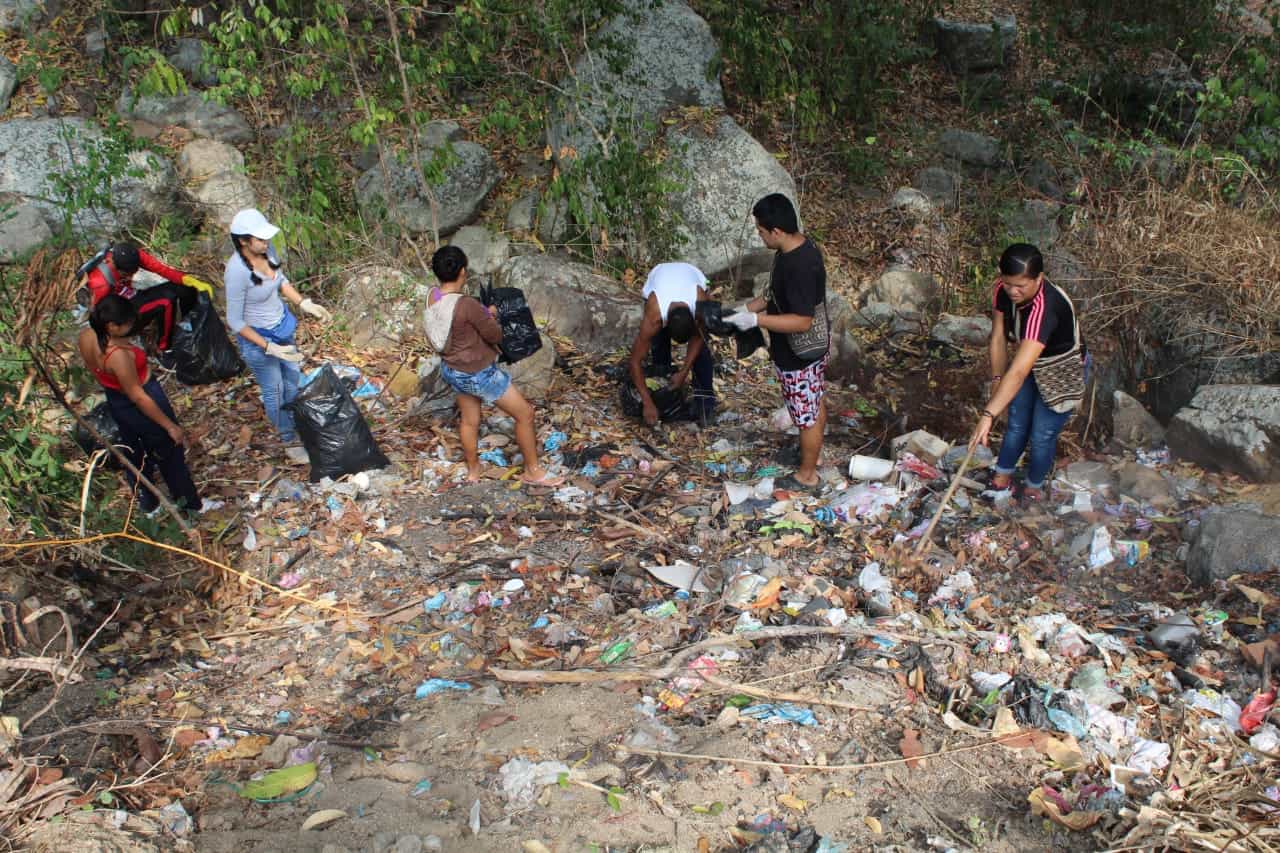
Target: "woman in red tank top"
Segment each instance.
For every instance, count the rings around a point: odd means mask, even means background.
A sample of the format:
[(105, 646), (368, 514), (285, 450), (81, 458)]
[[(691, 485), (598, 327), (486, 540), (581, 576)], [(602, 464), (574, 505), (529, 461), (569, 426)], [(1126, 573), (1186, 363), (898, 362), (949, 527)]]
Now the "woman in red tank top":
[[(144, 351), (128, 340), (138, 321), (138, 310), (131, 302), (112, 293), (99, 301), (91, 311), (90, 328), (82, 331), (78, 343), (84, 361), (105, 389), (108, 405), (117, 424), (130, 461), (152, 482), (157, 469), (163, 478), (173, 499), (190, 510), (203, 512), (218, 507), (220, 503), (201, 500), (185, 460), (186, 433), (178, 423), (172, 406), (157, 380), (149, 374)], [(148, 489), (140, 489), (137, 500), (144, 512), (151, 513), (159, 509), (159, 500)], [(138, 486), (131, 472), (127, 472), (131, 488)]]

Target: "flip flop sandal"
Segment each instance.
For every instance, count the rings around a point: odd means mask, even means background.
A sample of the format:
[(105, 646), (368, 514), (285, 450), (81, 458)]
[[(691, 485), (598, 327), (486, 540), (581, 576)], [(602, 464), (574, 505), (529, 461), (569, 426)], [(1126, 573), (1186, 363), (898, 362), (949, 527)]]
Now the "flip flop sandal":
[(821, 494), (823, 490), (823, 483), (820, 478), (817, 483), (811, 485), (800, 482), (792, 475), (786, 475), (774, 481), (775, 489), (779, 489), (790, 492), (794, 492), (817, 496)]

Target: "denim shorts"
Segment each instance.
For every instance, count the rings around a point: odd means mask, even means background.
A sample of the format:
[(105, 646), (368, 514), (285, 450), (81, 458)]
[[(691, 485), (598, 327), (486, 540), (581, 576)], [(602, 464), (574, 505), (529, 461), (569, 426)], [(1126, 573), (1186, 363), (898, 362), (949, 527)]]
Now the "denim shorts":
[(492, 405), (505, 393), (511, 383), (509, 375), (499, 368), (495, 363), (474, 373), (466, 373), (452, 369), (447, 365), (441, 365), (441, 375), (450, 386), (459, 393), (479, 397), (484, 404)]

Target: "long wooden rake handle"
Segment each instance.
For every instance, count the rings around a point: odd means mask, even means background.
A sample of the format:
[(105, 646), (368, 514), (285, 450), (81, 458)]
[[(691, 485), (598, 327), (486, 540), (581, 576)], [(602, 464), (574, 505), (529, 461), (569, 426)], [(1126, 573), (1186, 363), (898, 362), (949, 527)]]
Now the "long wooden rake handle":
[(976, 444), (971, 444), (957, 472), (943, 497), (928, 526), (913, 551), (914, 556), (919, 556), (930, 542), (933, 531), (961, 481), (976, 450)]

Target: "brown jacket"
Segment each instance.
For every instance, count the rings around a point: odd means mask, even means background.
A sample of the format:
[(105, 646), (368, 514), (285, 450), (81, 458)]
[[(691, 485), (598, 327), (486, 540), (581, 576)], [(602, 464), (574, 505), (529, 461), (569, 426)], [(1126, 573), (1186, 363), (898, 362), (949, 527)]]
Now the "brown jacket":
[(441, 359), (451, 368), (464, 373), (475, 373), (491, 365), (497, 357), (497, 346), (502, 338), (501, 326), (488, 313), (487, 309), (474, 297), (464, 296), (458, 302), (453, 316), (450, 334)]

